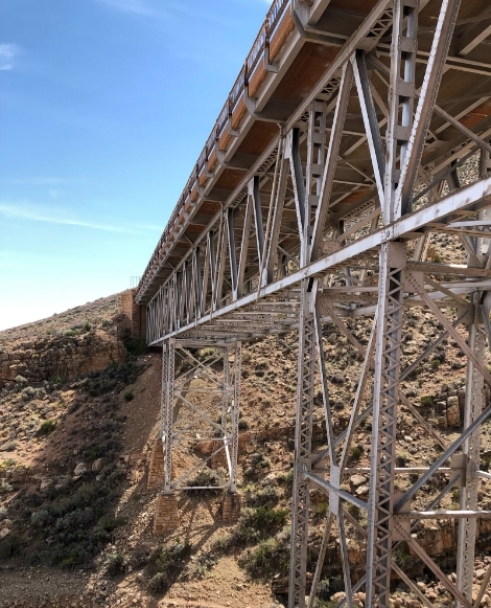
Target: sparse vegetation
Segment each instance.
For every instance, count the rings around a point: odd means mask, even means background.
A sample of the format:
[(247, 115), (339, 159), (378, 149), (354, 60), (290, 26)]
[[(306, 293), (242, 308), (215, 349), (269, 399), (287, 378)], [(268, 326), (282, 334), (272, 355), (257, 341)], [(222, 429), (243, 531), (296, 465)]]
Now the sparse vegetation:
[(54, 431), (56, 427), (56, 421), (54, 420), (45, 420), (40, 426), (36, 434), (40, 437), (44, 437), (48, 435)]
[(247, 550), (239, 557), (239, 564), (252, 576), (261, 580), (267, 580), (276, 575), (287, 577), (290, 553), (289, 544), (282, 540), (275, 537), (271, 537), (260, 541), (256, 547)]
[(120, 553), (113, 553), (108, 556), (106, 562), (106, 572), (110, 577), (114, 577), (124, 573), (125, 569), (125, 560), (124, 556)]
[(183, 572), (188, 562), (191, 555), (191, 547), (190, 543), (177, 541), (173, 544), (159, 546), (151, 555), (146, 570), (149, 577), (148, 588), (151, 592), (157, 595), (163, 594)]
[[(236, 524), (218, 519), (222, 477), (216, 470), (204, 468), (185, 482), (192, 488), (179, 494), (179, 511), (184, 514), (182, 528), (173, 532), (172, 541), (154, 548), (157, 538), (151, 535), (152, 509), (147, 506), (156, 495), (141, 493), (124, 468), (121, 439), (126, 426), (122, 410), (132, 413), (140, 403), (139, 385), (133, 386), (143, 368), (132, 353), (124, 363), (71, 380), (62, 367), (47, 382), (32, 383), (21, 376), (1, 393), (14, 400), (20, 415), (13, 420), (16, 432), (5, 433), (0, 442), (4, 459), (0, 461), (0, 522), (8, 516), (13, 522), (12, 532), (0, 542), (0, 558), (26, 564), (50, 565), (77, 572), (96, 567), (105, 584), (111, 586), (110, 578), (138, 576), (142, 586), (155, 596), (182, 589), (190, 579), (195, 585), (215, 584), (225, 564), (235, 559), (242, 568), (241, 576), (283, 592), (288, 573), (290, 543), (288, 526), (293, 482), (293, 423), (296, 386), (283, 370), (295, 371), (295, 336), (285, 334), (244, 346), (241, 406), (246, 415), (240, 418), (239, 429), (245, 431), (239, 451), (239, 490), (242, 500), (242, 512)], [(445, 354), (436, 349), (407, 381), (403, 392), (431, 423), (441, 418), (447, 396), (462, 388), (462, 379), (450, 378), (449, 374), (454, 345), (447, 344)], [(346, 428), (352, 402), (348, 393), (362, 362), (333, 325), (324, 339), (327, 349), (334, 349), (328, 375), (338, 378), (330, 386), (336, 437)], [(398, 422), (396, 465), (403, 468), (442, 450), (423, 434), (403, 405)], [(49, 474), (43, 473), (27, 488), (17, 452), (19, 445), (37, 436), (32, 443), (55, 454), (60, 450), (59, 458), (49, 460)], [(338, 549), (333, 541), (328, 548), (328, 557), (315, 605), (319, 608), (335, 606), (331, 596), (344, 588), (339, 573)], [(352, 474), (366, 476), (371, 413), (355, 428), (348, 467), (352, 467)], [(311, 493), (309, 552), (314, 558), (320, 542), (320, 531), (330, 505), (317, 489)], [(115, 332), (117, 322), (90, 318), (88, 329), (77, 319), (66, 320), (66, 330), (80, 332), (79, 336), (67, 336), (70, 341), (91, 336), (104, 327)], [(319, 453), (326, 449), (321, 395), (316, 392), (314, 414), (315, 435), (314, 448)], [(413, 501), (417, 510), (449, 482), (444, 473), (424, 486)], [(418, 311), (411, 320), (411, 332), (404, 337), (404, 347), (411, 348), (432, 331), (423, 331)], [(350, 550), (363, 550), (364, 543), (353, 522), (345, 522)], [(349, 319), (351, 330), (362, 344), (368, 343), (363, 321)], [(401, 568), (411, 563), (408, 549), (400, 544), (392, 555)], [(346, 502), (345, 507), (362, 526), (366, 526), (366, 511)], [(138, 524), (116, 517), (121, 506), (141, 515)], [(403, 489), (419, 477), (416, 473), (403, 473), (395, 486)], [(459, 507), (459, 489), (447, 493), (444, 507)], [(213, 359), (217, 352), (212, 348), (195, 352), (198, 361)], [(488, 471), (491, 466), (491, 450), (482, 449), (481, 468)], [(43, 340), (60, 339), (64, 330), (54, 327), (49, 336), (43, 327)], [(133, 535), (132, 525), (139, 525), (145, 542), (126, 540)], [(342, 486), (364, 500), (363, 485)], [(73, 482), (74, 468), (81, 461), (88, 469)], [(209, 453), (185, 452), (185, 458), (208, 457)], [(195, 487), (208, 486), (211, 494), (203, 500), (204, 493)], [(174, 539), (177, 534), (193, 543), (193, 556), (189, 543)], [(102, 469), (97, 472), (91, 466), (102, 458)], [(40, 469), (25, 472), (29, 481)], [(220, 410), (219, 405), (210, 417), (214, 421)], [(307, 560), (309, 576), (313, 571), (312, 564)], [(442, 421), (441, 434), (449, 434)], [(437, 386), (435, 378), (447, 380)], [(220, 362), (212, 365), (219, 371)]]

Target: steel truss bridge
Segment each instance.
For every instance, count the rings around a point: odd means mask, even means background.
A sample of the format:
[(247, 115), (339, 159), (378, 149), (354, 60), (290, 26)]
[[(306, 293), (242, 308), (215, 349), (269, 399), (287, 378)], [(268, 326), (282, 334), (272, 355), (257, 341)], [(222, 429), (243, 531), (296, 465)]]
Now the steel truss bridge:
[[(484, 361), (491, 343), (491, 212), (491, 10), (488, 0), (275, 0), (145, 271), (137, 291), (137, 303), (147, 307), (147, 343), (163, 347), (162, 432), (165, 466), (164, 494), (171, 498), (205, 463), (186, 452), (187, 471), (172, 474), (177, 452), (184, 443), (215, 437), (213, 457), (222, 456), (227, 474), (222, 484), (233, 494), (237, 489), (237, 469), (241, 343), (259, 336), (294, 330), (298, 332), (298, 356), (289, 607), (312, 606), (331, 534), (339, 537), (346, 595), (338, 604), (352, 607), (356, 590), (366, 591), (366, 607), (388, 607), (391, 577), (401, 578), (424, 606), (433, 605), (395, 561), (395, 548), (403, 541), (452, 596), (455, 607), (477, 607), (491, 577), (489, 569), (476, 598), (471, 596), (478, 520), (491, 516), (481, 503), (480, 485), (491, 480), (481, 463), (484, 435), (491, 408), (485, 396), (491, 375)], [(421, 415), (401, 387), (401, 381), (447, 339), (456, 342), (466, 362), (466, 393), (462, 429), (450, 437)], [(353, 391), (349, 424), (336, 434), (336, 411), (331, 407), (322, 332), (327, 321), (341, 332), (363, 361)], [(450, 580), (412, 534), (422, 520), (454, 520), (458, 531), (457, 582)], [(413, 417), (415, 429), (432, 437), (441, 449), (419, 468), (399, 467), (399, 425), (402, 414)], [(372, 423), (368, 498), (364, 501), (349, 490), (347, 461), (359, 424)], [(314, 488), (326, 492), (329, 508), (316, 569), (308, 587), (306, 569), (311, 507), (310, 494)], [(410, 312), (416, 307), (433, 317), (439, 329), (415, 357), (406, 355), (400, 347)], [(365, 574), (355, 581), (350, 570), (346, 524), (354, 527), (367, 550)], [(314, 396), (321, 390), (328, 447), (320, 454), (312, 448)], [(433, 243), (442, 236), (464, 255), (460, 265), (435, 258)], [(421, 489), (443, 470), (447, 474), (445, 488), (422, 508)], [(352, 319), (364, 319), (371, 329), (366, 344), (349, 327)], [(451, 511), (441, 504), (455, 486), (460, 489), (460, 505)], [(463, 182), (461, 167), (474, 158), (475, 172)], [(198, 357), (196, 349), (208, 349), (208, 357)]]

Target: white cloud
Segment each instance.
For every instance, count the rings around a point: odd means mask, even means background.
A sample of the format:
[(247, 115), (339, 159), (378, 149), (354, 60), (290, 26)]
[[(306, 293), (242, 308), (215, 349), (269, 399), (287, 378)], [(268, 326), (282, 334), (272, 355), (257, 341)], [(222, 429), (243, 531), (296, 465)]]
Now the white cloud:
[(0, 71), (4, 71), (13, 69), (16, 58), (20, 55), (21, 49), (18, 45), (10, 43), (0, 43)]
[(25, 204), (0, 203), (0, 214), (9, 219), (15, 219), (61, 225), (66, 225), (117, 233), (133, 233), (136, 231), (132, 228), (111, 224), (107, 224), (90, 221), (68, 215), (64, 209), (52, 207), (36, 206), (24, 203)]

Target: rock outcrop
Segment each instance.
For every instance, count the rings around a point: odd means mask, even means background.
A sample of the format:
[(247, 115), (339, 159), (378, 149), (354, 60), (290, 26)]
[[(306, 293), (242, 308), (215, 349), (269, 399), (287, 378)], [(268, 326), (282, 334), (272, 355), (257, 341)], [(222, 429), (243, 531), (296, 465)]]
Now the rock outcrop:
[(79, 375), (102, 370), (112, 363), (118, 363), (124, 361), (126, 354), (126, 349), (121, 341), (102, 331), (89, 331), (81, 335), (75, 336), (65, 335), (53, 336), (32, 340), (24, 340), (20, 341), (7, 351), (0, 351), (0, 382), (14, 381), (17, 376), (25, 377), (29, 382), (40, 382), (57, 378), (67, 380)]

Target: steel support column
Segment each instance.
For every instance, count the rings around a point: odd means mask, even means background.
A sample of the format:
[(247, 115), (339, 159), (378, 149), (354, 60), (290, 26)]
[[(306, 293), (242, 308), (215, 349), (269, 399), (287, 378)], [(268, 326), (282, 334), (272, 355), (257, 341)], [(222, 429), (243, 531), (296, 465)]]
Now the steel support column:
[[(457, 580), (457, 587), (463, 594), (465, 598), (472, 602), (472, 591), (477, 523), (476, 518), (462, 518), (458, 523)], [(481, 429), (478, 428), (463, 444), (463, 463), (464, 471), (460, 492), (460, 509), (476, 511), (478, 507), (478, 479), (476, 472), (479, 468), (479, 450)], [(484, 380), (482, 375), (475, 367), (473, 362), (470, 358), (467, 365), (466, 394), (464, 421), (464, 428), (468, 427), (477, 419), (484, 409)], [(485, 352), (485, 338), (481, 318), (481, 307), (478, 303), (480, 294), (475, 294), (472, 309), (472, 318), (469, 330), (469, 346), (473, 351), (478, 359), (483, 360)]]
[(302, 284), (302, 296), (299, 325), (299, 339), (297, 400), (295, 438), (295, 449), (292, 518), (290, 569), (289, 590), (289, 608), (305, 608), (307, 550), (309, 510), (309, 483), (306, 475), (311, 469), (312, 421), (315, 376), (315, 312), (316, 284), (306, 279)]
[(171, 339), (163, 342), (162, 363), (162, 412), (161, 419), (162, 425), (161, 432), (162, 442), (164, 453), (164, 494), (172, 494), (171, 482), (172, 484), (172, 446), (173, 424), (173, 407), (175, 363), (175, 341)]
[(379, 299), (377, 313), (377, 324), (375, 358), (371, 460), (370, 467), (370, 487), (368, 509), (368, 534), (366, 588), (368, 608), (388, 608), (389, 604), (391, 570), (394, 494), (396, 431), (400, 366), (400, 348), (404, 283), (404, 271), (406, 263), (406, 254), (405, 247), (402, 243), (393, 242), (382, 245), (380, 254)]

